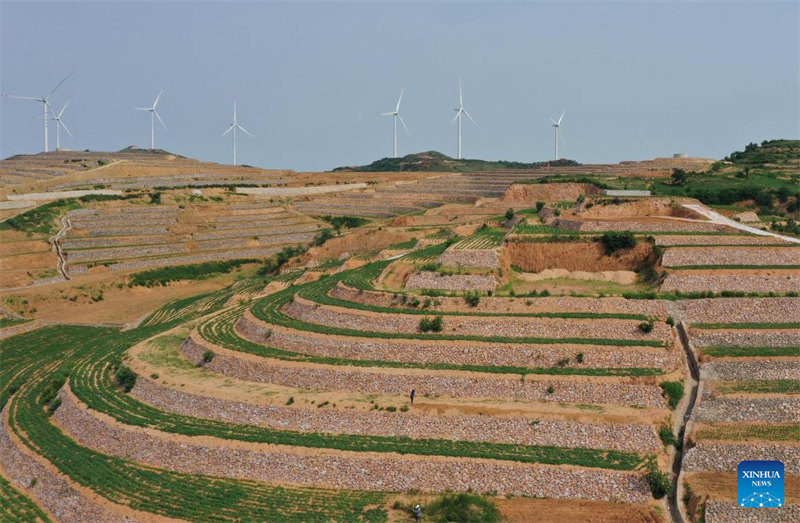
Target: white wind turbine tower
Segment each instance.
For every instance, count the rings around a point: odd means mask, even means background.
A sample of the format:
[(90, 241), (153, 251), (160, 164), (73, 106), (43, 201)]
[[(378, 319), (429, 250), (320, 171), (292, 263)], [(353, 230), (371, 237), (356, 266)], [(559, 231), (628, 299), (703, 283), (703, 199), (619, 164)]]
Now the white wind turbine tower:
[(167, 129), (165, 125), (159, 114), (157, 113), (156, 108), (163, 91), (161, 88), (156, 98), (152, 107), (138, 107), (133, 109), (141, 111), (146, 111), (150, 112), (151, 126), (151, 132), (150, 149), (153, 150), (154, 148), (154, 121), (156, 117), (165, 129)]
[(397, 129), (396, 125), (398, 118), (409, 136), (410, 134), (402, 118), (399, 113), (399, 110), (404, 90), (402, 88), (395, 110), (391, 112), (381, 113), (379, 115), (386, 116), (393, 116), (393, 158), (397, 158)]
[(463, 100), (461, 80), (459, 78), (459, 106), (454, 109), (457, 113), (451, 123), (458, 121), (458, 154), (457, 158), (462, 160), (462, 114), (467, 116), (476, 126), (477, 124), (475, 121), (467, 111), (464, 107)]
[(52, 120), (56, 122), (56, 136), (57, 140), (56, 147), (56, 151), (60, 151), (60, 128), (63, 127), (67, 133), (71, 136), (73, 136), (63, 121), (62, 116), (66, 108), (71, 102), (67, 101), (58, 113), (53, 116)]
[(55, 92), (73, 73), (71, 72), (63, 79), (58, 84), (46, 97), (33, 97), (4, 94), (2, 96), (10, 98), (29, 100), (37, 101), (43, 103), (43, 128), (44, 148), (44, 152), (49, 152), (48, 135), (48, 107), (52, 108), (49, 103), (49, 99)]
[(237, 119), (236, 100), (234, 97), (233, 114), (233, 121), (225, 132), (220, 136), (223, 137), (227, 134), (232, 131), (233, 145), (233, 166), (237, 165), (236, 150), (236, 133), (237, 129), (241, 130), (249, 136), (254, 137), (251, 133), (244, 128), (238, 124)]
[(555, 160), (557, 161), (559, 158), (559, 148), (560, 128), (561, 122), (564, 116), (566, 109), (563, 110), (561, 114), (557, 121), (550, 117), (550, 119), (553, 123), (555, 138)]

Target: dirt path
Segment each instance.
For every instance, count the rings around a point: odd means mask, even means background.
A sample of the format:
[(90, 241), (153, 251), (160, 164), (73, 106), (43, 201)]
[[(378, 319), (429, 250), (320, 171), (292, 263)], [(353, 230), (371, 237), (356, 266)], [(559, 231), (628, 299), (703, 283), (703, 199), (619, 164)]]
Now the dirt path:
[(682, 461), (686, 444), (686, 427), (692, 413), (697, 398), (699, 381), (700, 380), (699, 369), (695, 355), (689, 343), (687, 328), (680, 317), (677, 329), (681, 343), (686, 353), (687, 363), (689, 370), (689, 383), (691, 388), (688, 400), (685, 404), (685, 408), (679, 407), (675, 414), (676, 423), (679, 424), (677, 439), (680, 443), (680, 447), (675, 450), (672, 469), (673, 475), (671, 492), (668, 501), (671, 517), (674, 522), (683, 522), (688, 521), (682, 501), (682, 488), (680, 478), (682, 467)]
[(699, 213), (708, 218), (711, 222), (724, 225), (744, 231), (755, 235), (776, 237), (787, 242), (800, 244), (800, 239), (781, 235), (742, 224), (726, 217), (700, 204), (683, 204), (683, 206), (694, 211)]
[(61, 217), (61, 228), (52, 238), (53, 247), (58, 258), (57, 268), (59, 272), (64, 279), (69, 280), (70, 278), (67, 272), (66, 259), (62, 249), (60, 241), (65, 236), (72, 226), (68, 216)]

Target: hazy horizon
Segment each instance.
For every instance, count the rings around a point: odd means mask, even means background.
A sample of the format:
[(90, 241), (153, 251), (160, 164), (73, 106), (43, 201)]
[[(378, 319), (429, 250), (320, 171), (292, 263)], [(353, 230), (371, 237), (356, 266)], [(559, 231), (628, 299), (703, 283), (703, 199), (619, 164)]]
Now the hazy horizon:
[[(239, 123), (256, 136), (238, 135), (238, 162), (262, 167), (313, 171), (366, 163), (391, 155), (391, 119), (377, 114), (392, 110), (402, 87), (406, 89), (400, 111), (412, 134), (398, 128), (398, 155), (433, 150), (456, 156), (456, 126), (451, 123), (457, 102), (459, 77), (463, 79), (465, 107), (479, 124), (464, 120), (463, 157), (530, 162), (553, 158), (553, 129), (549, 120), (564, 110), (562, 156), (587, 164), (662, 157), (677, 153), (719, 159), (750, 142), (800, 136), (800, 54), (799, 5), (795, 2), (570, 2), (512, 3), (308, 2), (178, 3), (5, 2), (0, 3), (1, 92), (26, 96), (44, 96), (70, 71), (76, 72), (50, 100), (57, 111), (70, 99), (64, 118), (75, 138), (62, 133), (63, 148), (110, 151), (149, 144), (149, 117), (131, 108), (151, 105), (160, 88), (166, 89), (158, 108), (168, 128), (156, 127), (156, 147), (203, 160), (231, 163), (231, 136), (219, 137), (231, 121), (233, 96), (238, 98)], [(1, 98), (0, 157), (42, 151), (41, 104), (30, 101)], [(55, 127), (50, 125), (50, 148), (55, 149)]]

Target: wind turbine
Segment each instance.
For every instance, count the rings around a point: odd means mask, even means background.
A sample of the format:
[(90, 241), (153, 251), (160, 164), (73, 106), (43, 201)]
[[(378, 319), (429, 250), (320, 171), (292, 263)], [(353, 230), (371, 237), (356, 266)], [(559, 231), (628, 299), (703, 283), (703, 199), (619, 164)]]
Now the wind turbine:
[(397, 130), (396, 125), (398, 118), (409, 136), (410, 134), (402, 118), (399, 113), (399, 110), (404, 90), (402, 88), (395, 110), (391, 112), (380, 113), (380, 115), (385, 116), (393, 116), (393, 158), (397, 158)]
[(459, 106), (454, 109), (457, 113), (453, 120), (452, 119), (451, 124), (458, 121), (458, 154), (457, 158), (462, 160), (462, 145), (461, 141), (462, 137), (462, 114), (467, 116), (476, 126), (477, 124), (475, 121), (467, 111), (464, 107), (463, 100), (462, 90), (461, 79), (459, 79)]
[(223, 137), (227, 134), (232, 131), (233, 145), (233, 166), (237, 165), (236, 154), (236, 130), (238, 129), (242, 131), (248, 135), (254, 137), (251, 133), (238, 124), (237, 120), (236, 99), (234, 97), (233, 114), (233, 121), (225, 132), (220, 136)]
[(66, 77), (60, 81), (46, 97), (33, 97), (4, 94), (2, 96), (10, 98), (29, 100), (41, 102), (43, 103), (43, 126), (44, 148), (44, 152), (49, 152), (48, 135), (48, 107), (52, 108), (49, 103), (49, 99), (55, 92), (66, 80), (72, 76), (73, 72), (70, 72)]
[(56, 151), (60, 151), (60, 128), (63, 127), (67, 133), (71, 136), (73, 136), (63, 121), (62, 116), (66, 108), (71, 102), (67, 101), (58, 113), (54, 115), (53, 119), (56, 123), (56, 136), (57, 140)]
[(550, 119), (553, 123), (555, 138), (555, 160), (557, 161), (559, 158), (559, 153), (558, 146), (559, 148), (560, 128), (561, 122), (564, 116), (566, 109), (563, 110), (561, 114), (557, 121), (550, 117)]
[(167, 129), (165, 125), (159, 114), (157, 113), (156, 108), (164, 89), (161, 89), (158, 94), (156, 98), (152, 107), (138, 107), (133, 109), (143, 111), (150, 111), (151, 127), (151, 132), (150, 149), (153, 150), (154, 148), (154, 122), (156, 117), (165, 129)]

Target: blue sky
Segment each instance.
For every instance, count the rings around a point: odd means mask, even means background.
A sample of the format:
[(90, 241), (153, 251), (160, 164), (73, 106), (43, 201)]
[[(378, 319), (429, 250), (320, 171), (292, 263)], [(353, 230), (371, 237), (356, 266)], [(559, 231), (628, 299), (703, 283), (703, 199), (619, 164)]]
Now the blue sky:
[[(562, 150), (565, 156), (583, 162), (613, 162), (662, 156), (675, 152), (718, 158), (755, 140), (799, 137), (800, 13), (797, 2), (361, 2), (241, 2), (172, 3), (0, 2), (0, 90), (19, 95), (45, 95), (70, 70), (76, 73), (52, 98), (55, 107), (72, 100), (63, 117), (75, 137), (62, 136), (62, 146), (75, 149), (116, 150), (131, 144), (148, 145), (149, 118), (131, 107), (150, 105), (161, 87), (166, 89), (158, 109), (168, 127), (156, 130), (156, 146), (203, 160), (231, 162), (230, 137), (219, 138), (230, 121), (233, 95), (239, 99), (239, 122), (257, 137), (239, 136), (238, 161), (268, 168), (315, 170), (365, 163), (391, 154), (391, 120), (377, 113), (392, 110), (402, 86), (407, 90), (400, 110), (412, 134), (399, 133), (399, 154), (435, 149), (454, 156), (456, 152), (456, 126), (452, 124), (459, 76), (463, 78), (465, 105), (479, 126), (464, 122), (464, 157), (529, 161), (547, 160), (553, 156), (553, 130), (548, 119), (565, 109)], [(42, 151), (40, 106), (33, 102), (0, 98), (0, 156)]]

